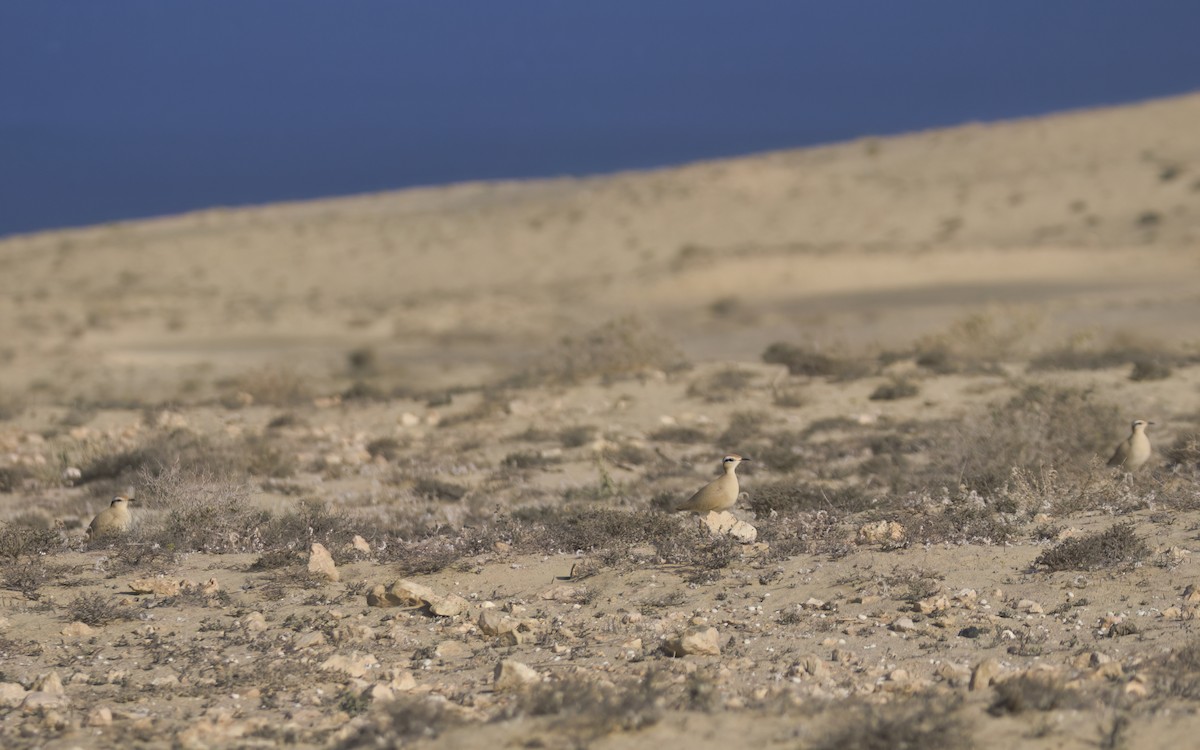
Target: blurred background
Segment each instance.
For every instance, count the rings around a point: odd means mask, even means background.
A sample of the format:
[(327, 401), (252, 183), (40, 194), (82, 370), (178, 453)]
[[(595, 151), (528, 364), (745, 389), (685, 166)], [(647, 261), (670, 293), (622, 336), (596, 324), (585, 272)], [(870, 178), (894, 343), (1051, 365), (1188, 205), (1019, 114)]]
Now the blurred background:
[(131, 0), (119, 3), (11, 0), (0, 5), (0, 235), (226, 206), (358, 193), (467, 180), (600, 173), (740, 154), (1177, 94), (1200, 88), (1200, 5), (1190, 2), (1096, 0), (1086, 3), (851, 0), (833, 3), (697, 0), (612, 0), (602, 3), (470, 0), (452, 3), (295, 0), (286, 3)]

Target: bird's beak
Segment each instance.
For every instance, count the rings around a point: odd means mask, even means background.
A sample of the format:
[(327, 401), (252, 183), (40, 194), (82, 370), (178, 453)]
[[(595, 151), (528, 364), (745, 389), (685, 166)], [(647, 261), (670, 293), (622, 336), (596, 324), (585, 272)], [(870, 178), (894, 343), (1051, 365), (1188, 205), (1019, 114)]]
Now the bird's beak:
[(752, 459), (744, 457), (743, 456), (740, 460), (743, 462), (748, 462), (752, 460)]

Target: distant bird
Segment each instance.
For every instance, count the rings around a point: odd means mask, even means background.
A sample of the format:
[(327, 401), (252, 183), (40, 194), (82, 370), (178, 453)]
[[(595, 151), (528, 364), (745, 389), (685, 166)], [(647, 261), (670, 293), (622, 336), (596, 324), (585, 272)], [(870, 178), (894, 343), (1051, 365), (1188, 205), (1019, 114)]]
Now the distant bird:
[(1147, 462), (1151, 454), (1151, 445), (1145, 433), (1146, 426), (1155, 424), (1138, 419), (1132, 422), (1131, 429), (1131, 435), (1117, 446), (1107, 464), (1110, 467), (1119, 467), (1126, 471), (1131, 472), (1139, 468)]
[(124, 496), (117, 496), (112, 499), (109, 507), (96, 515), (89, 525), (87, 535), (89, 539), (95, 539), (101, 537), (126, 533), (130, 528), (132, 520), (128, 505), (132, 498)]
[(735, 505), (739, 496), (739, 485), (735, 471), (740, 462), (752, 460), (735, 454), (724, 456), (722, 463), (724, 472), (721, 476), (704, 486), (689, 499), (677, 507), (676, 511), (691, 511), (701, 513), (727, 510)]

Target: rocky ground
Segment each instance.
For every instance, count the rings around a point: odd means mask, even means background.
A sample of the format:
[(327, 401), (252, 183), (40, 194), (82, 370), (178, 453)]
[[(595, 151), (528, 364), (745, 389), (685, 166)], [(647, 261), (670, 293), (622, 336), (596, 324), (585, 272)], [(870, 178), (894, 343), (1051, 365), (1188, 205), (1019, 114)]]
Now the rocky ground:
[[(729, 747), (1187, 747), (1200, 725), (1200, 575), (1200, 351), (1194, 338), (1200, 286), (1200, 144), (1194, 126), (1199, 97), (586, 180), (465, 186), (170, 218), (0, 240), (0, 742), (6, 747)], [(733, 451), (754, 459), (739, 469), (744, 495), (729, 519), (672, 513)], [(1152, 461), (1131, 473), (1103, 465), (1135, 418), (1151, 420)], [(134, 496), (128, 532), (88, 539), (86, 524), (118, 494)]]

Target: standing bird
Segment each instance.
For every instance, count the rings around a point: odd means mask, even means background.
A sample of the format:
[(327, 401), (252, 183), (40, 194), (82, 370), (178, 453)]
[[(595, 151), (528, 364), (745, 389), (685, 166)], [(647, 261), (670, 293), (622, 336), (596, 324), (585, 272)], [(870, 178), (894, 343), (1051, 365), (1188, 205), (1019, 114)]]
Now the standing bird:
[(1117, 446), (1107, 464), (1110, 467), (1118, 467), (1128, 472), (1134, 471), (1147, 462), (1151, 454), (1151, 445), (1145, 433), (1146, 426), (1155, 423), (1139, 420), (1132, 421), (1131, 430), (1131, 435)]
[(131, 516), (128, 505), (132, 498), (124, 496), (115, 496), (111, 502), (109, 507), (96, 515), (89, 525), (87, 535), (89, 539), (95, 539), (100, 537), (125, 533), (131, 528)]
[(735, 454), (724, 456), (722, 463), (724, 474), (707, 484), (675, 510), (680, 511), (691, 511), (701, 513), (727, 510), (736, 504), (739, 494), (739, 485), (735, 471), (740, 462), (752, 460)]

